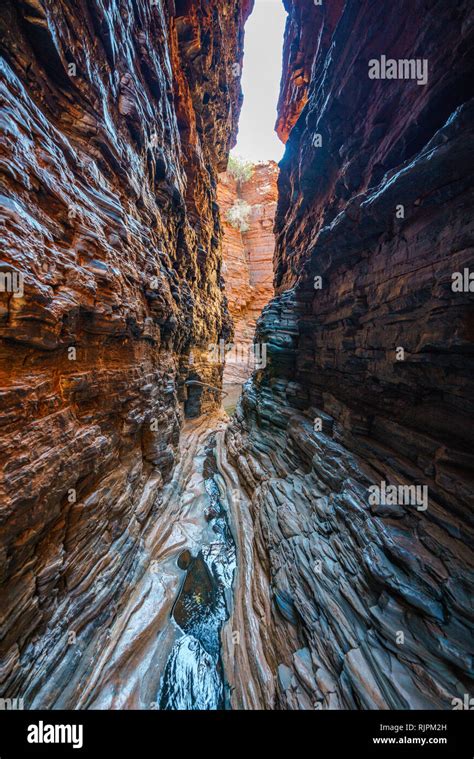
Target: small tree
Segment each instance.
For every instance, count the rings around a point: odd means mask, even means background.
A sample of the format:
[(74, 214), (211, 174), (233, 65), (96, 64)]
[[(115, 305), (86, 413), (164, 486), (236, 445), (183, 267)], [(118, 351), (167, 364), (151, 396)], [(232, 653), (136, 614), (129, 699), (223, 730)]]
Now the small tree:
[(227, 169), (228, 173), (232, 175), (239, 185), (250, 180), (253, 174), (254, 169), (254, 165), (252, 162), (246, 161), (241, 157), (235, 156), (230, 156)]
[(239, 199), (234, 204), (227, 212), (226, 219), (230, 225), (241, 232), (245, 232), (249, 230), (249, 218), (251, 211), (251, 206), (245, 201)]

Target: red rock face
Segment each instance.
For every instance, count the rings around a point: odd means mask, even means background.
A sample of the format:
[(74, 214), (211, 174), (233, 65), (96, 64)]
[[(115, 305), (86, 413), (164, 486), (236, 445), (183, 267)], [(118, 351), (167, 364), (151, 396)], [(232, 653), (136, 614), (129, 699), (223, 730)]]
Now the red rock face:
[[(1, 88), (7, 114), (2, 137), (3, 209), (0, 315), (1, 456), (5, 466), (1, 487), (2, 625), (1, 695), (22, 695), (28, 704), (54, 705), (75, 666), (78, 650), (68, 645), (68, 632), (80, 635), (82, 651), (100, 627), (103, 636), (124, 587), (134, 571), (145, 526), (158, 507), (162, 484), (173, 468), (183, 411), (192, 417), (216, 404), (217, 392), (202, 385), (219, 386), (222, 369), (208, 363), (207, 345), (230, 336), (231, 324), (223, 298), (219, 217), (215, 190), (218, 172), (226, 166), (230, 147), (234, 144), (241, 98), (237, 64), (242, 60), (243, 26), (252, 4), (226, 0), (217, 6), (201, 0), (183, 2), (123, 0), (119, 3), (15, 2), (4, 1), (0, 13), (0, 32), (3, 54)], [(74, 704), (74, 693), (64, 691), (61, 704)]]
[[(269, 363), (245, 388), (241, 405), (227, 435), (228, 451), (246, 485), (248, 518), (239, 538), (243, 559), (240, 571), (241, 608), (234, 612), (233, 630), (246, 623), (247, 639), (234, 669), (235, 705), (305, 709), (452, 708), (453, 700), (472, 690), (470, 650), (473, 474), (473, 296), (468, 287), (453, 289), (453, 274), (472, 269), (472, 175), (469, 155), (473, 124), (470, 4), (349, 2), (304, 9), (302, 2), (288, 3), (286, 62), (279, 123), (282, 135), (290, 132), (280, 174), (277, 217), (276, 282), (278, 295), (267, 307), (257, 329), (257, 339), (268, 343)], [(381, 58), (428, 61), (428, 82), (369, 77), (369, 61)], [(425, 499), (407, 501), (404, 488), (425, 488)], [(263, 650), (266, 666), (261, 671), (245, 652)], [(376, 498), (388, 484), (396, 488), (395, 499)], [(262, 631), (258, 621), (264, 613), (269, 622)], [(253, 530), (253, 549), (248, 551), (249, 533)]]
[[(277, 293), (265, 307), (255, 338), (267, 346), (267, 365), (247, 383), (234, 420), (227, 428), (217, 412), (223, 366), (209, 358), (209, 346), (232, 340), (245, 348), (259, 310), (271, 294), (276, 166), (265, 165), (240, 189), (227, 176), (216, 190), (237, 131), (244, 22), (252, 4), (235, 0), (129, 0), (83, 3), (4, 0), (0, 10), (2, 125), (2, 258), (0, 263), (1, 573), (0, 696), (24, 699), (25, 708), (154, 708), (162, 703), (195, 707), (194, 684), (206, 705), (251, 709), (448, 709), (472, 691), (472, 602), (473, 403), (472, 202), (473, 73), (469, 55), (473, 38), (470, 3), (402, 2), (290, 0), (278, 131), (288, 144), (279, 181), (274, 264)], [(369, 61), (382, 57), (429, 62), (427, 82), (369, 77)], [(214, 659), (188, 628), (181, 638), (175, 620), (185, 624), (187, 598), (221, 615), (211, 637)], [(236, 234), (220, 217), (238, 196), (252, 207), (248, 231)], [(388, 486), (398, 491), (394, 498), (379, 500)], [(219, 572), (227, 583), (215, 594)], [(227, 270), (222, 266), (222, 226)]]
[(308, 99), (308, 92), (311, 79), (311, 69), (316, 55), (323, 59), (327, 53), (335, 26), (341, 15), (345, 0), (332, 0), (329, 4), (323, 1), (318, 7), (317, 3), (304, 0), (283, 0), (288, 14), (285, 33), (283, 55), (283, 71), (276, 127), (276, 131), (282, 142), (286, 143), (290, 133), (297, 121)]
[[(273, 260), (275, 245), (273, 229), (276, 208), (278, 168), (275, 162), (256, 164), (250, 180), (238, 184), (232, 175), (227, 172), (219, 176), (218, 197), (224, 231), (223, 248), (223, 274), (230, 313), (234, 320), (234, 334), (233, 343), (236, 348), (228, 353), (224, 374), (224, 383), (230, 385), (241, 384), (251, 375), (254, 365), (252, 358), (252, 346), (257, 319), (273, 294)], [(227, 221), (227, 213), (239, 200), (248, 204), (249, 212), (246, 231), (242, 231)]]

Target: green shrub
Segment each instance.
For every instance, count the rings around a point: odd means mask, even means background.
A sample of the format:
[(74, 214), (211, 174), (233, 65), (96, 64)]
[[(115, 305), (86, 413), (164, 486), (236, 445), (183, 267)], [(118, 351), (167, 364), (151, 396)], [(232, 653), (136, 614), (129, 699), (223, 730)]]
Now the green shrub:
[(227, 211), (226, 218), (230, 225), (241, 232), (245, 232), (249, 230), (249, 218), (251, 211), (251, 206), (245, 201), (241, 200), (237, 200), (231, 208)]
[(246, 161), (242, 158), (238, 156), (230, 156), (227, 170), (239, 184), (249, 181), (253, 175), (254, 165), (252, 162)]

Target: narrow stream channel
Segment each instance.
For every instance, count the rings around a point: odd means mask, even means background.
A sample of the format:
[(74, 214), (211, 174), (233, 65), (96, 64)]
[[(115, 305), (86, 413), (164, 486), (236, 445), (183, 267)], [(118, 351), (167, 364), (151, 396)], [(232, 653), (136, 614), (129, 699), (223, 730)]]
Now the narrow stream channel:
[(209, 502), (204, 516), (207, 522), (200, 551), (195, 557), (188, 551), (182, 552), (177, 559), (179, 568), (187, 571), (172, 611), (172, 620), (182, 634), (173, 647), (165, 668), (159, 696), (159, 707), (163, 710), (215, 710), (228, 708), (221, 657), (220, 635), (223, 624), (230, 615), (234, 572), (236, 567), (236, 550), (216, 481), (217, 469), (215, 454), (215, 437), (211, 436), (205, 449), (206, 457), (203, 464), (203, 477)]

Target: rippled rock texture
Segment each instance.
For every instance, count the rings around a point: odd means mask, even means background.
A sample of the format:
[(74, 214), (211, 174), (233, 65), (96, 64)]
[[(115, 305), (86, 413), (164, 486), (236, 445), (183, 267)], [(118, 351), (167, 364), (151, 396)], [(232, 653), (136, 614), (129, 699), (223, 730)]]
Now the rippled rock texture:
[[(274, 293), (273, 284), (273, 260), (275, 248), (275, 239), (273, 230), (277, 201), (278, 166), (274, 161), (254, 165), (251, 177), (247, 181), (237, 182), (232, 173), (226, 172), (219, 176), (218, 197), (224, 233), (223, 244), (223, 274), (230, 313), (234, 322), (233, 349), (228, 352), (224, 374), (224, 386), (239, 386), (251, 376), (255, 363), (255, 358), (260, 359), (259, 354), (251, 353), (257, 319)], [(229, 211), (239, 202), (246, 204), (248, 213), (244, 231), (230, 223), (227, 217)]]
[(142, 538), (160, 510), (160, 491), (175, 465), (182, 414), (193, 417), (214, 407), (219, 386), (222, 368), (208, 362), (208, 344), (231, 336), (231, 322), (225, 304), (221, 271), (221, 227), (216, 199), (217, 174), (225, 169), (236, 132), (241, 100), (239, 77), (243, 46), (243, 26), (253, 3), (225, 0), (217, 4), (200, 0), (124, 0), (71, 3), (64, 0), (4, 0), (0, 12), (1, 60), (3, 216), (0, 309), (0, 448), (4, 469), (1, 491), (1, 694), (24, 697), (25, 706), (75, 706), (105, 643), (110, 646), (110, 629), (123, 593), (138, 568)]
[[(290, 135), (279, 178), (276, 267), (277, 296), (266, 308), (258, 327), (258, 339), (268, 343), (269, 366), (246, 385), (237, 416), (226, 436), (229, 460), (237, 467), (248, 498), (240, 512), (238, 601), (230, 627), (241, 630), (245, 643), (239, 648), (228, 647), (228, 665), (237, 708), (332, 709), (453, 708), (453, 699), (473, 692), (472, 630), (473, 382), (473, 292), (453, 290), (453, 273), (474, 269), (472, 223), (473, 190), (470, 155), (473, 134), (472, 65), (467, 53), (473, 42), (470, 2), (325, 2), (319, 7), (297, 0), (289, 3), (279, 130)], [(427, 84), (410, 79), (370, 79), (369, 61), (384, 56), (395, 59), (427, 59)], [(427, 502), (375, 504), (369, 500), (369, 487), (383, 485), (427, 487)]]

